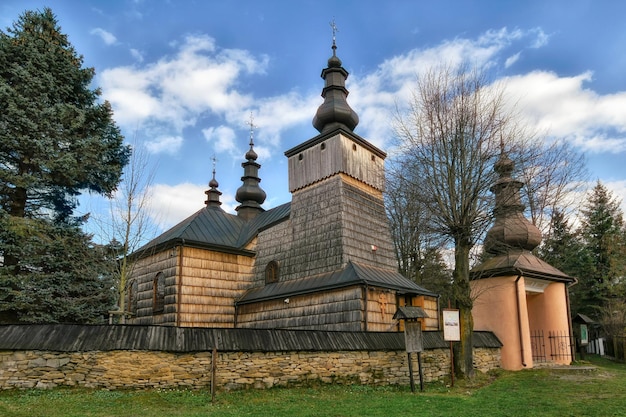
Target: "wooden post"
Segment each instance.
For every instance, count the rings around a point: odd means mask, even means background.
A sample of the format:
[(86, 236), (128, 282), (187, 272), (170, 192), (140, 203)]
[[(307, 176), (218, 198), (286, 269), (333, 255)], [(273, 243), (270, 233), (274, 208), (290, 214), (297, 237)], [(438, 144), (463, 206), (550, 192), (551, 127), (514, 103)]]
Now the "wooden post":
[(217, 353), (217, 349), (218, 348), (214, 347), (212, 352), (211, 369), (211, 402), (214, 402), (215, 398), (215, 391), (216, 371)]
[(451, 377), (451, 387), (454, 387), (454, 358), (453, 347), (453, 343), (454, 342), (450, 341), (450, 351)]
[[(415, 391), (415, 386), (413, 372), (413, 368), (411, 358), (411, 353), (407, 351), (408, 362), (409, 372), (410, 382), (411, 392), (414, 393)], [(420, 378), (421, 376), (421, 368), (420, 370)]]
[(423, 373), (421, 361), (421, 352), (417, 352), (418, 362), (419, 373), (420, 383), (420, 391), (423, 392), (424, 390)]

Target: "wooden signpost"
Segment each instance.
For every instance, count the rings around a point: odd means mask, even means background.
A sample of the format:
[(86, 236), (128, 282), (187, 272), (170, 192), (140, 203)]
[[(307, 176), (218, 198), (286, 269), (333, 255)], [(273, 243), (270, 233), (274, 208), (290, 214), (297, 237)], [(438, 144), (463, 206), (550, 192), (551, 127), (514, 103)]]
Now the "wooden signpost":
[(423, 374), (421, 362), (421, 353), (423, 350), (423, 343), (421, 319), (429, 317), (421, 307), (404, 306), (398, 308), (393, 318), (404, 321), (405, 346), (407, 354), (411, 391), (415, 393), (415, 388), (412, 363), (411, 358), (411, 353), (417, 353), (418, 363), (418, 368), (420, 383), (420, 391), (424, 391), (423, 382)]

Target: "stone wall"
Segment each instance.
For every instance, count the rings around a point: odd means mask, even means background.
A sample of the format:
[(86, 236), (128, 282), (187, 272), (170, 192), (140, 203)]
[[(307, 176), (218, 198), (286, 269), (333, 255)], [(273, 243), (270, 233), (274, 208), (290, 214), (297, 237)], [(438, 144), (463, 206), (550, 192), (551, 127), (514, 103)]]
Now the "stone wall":
[[(0, 389), (27, 388), (51, 388), (59, 386), (74, 386), (109, 389), (189, 388), (198, 389), (209, 389), (211, 382), (212, 352), (175, 353), (158, 351), (131, 350), (72, 352), (21, 350), (17, 351), (0, 351)], [(403, 351), (388, 351), (282, 352), (218, 352), (215, 373), (216, 389), (223, 390), (303, 385), (311, 383), (327, 383), (385, 385), (409, 385), (407, 354)], [(432, 349), (422, 353), (423, 376), (426, 382), (446, 379), (450, 371), (449, 353), (447, 349)], [(483, 372), (499, 367), (500, 349), (476, 348), (474, 352), (477, 369)], [(414, 377), (418, 380), (417, 354), (412, 354)]]

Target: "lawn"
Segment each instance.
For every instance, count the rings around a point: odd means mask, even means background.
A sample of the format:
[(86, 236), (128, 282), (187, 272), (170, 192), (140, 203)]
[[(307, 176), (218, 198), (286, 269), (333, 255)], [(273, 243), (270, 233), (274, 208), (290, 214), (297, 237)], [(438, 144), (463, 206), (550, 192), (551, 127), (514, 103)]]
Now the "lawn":
[(426, 384), (424, 392), (411, 393), (409, 387), (319, 386), (226, 392), (218, 392), (213, 403), (209, 392), (184, 390), (164, 391), (112, 391), (77, 389), (31, 390), (13, 390), (0, 392), (0, 417), (111, 416), (269, 416), (274, 417), (295, 416), (424, 416), (626, 416), (626, 366), (593, 356), (590, 363), (598, 368), (591, 371), (574, 370), (542, 369), (513, 372), (500, 371), (489, 375), (481, 375), (471, 382), (458, 381), (452, 389), (441, 383)]

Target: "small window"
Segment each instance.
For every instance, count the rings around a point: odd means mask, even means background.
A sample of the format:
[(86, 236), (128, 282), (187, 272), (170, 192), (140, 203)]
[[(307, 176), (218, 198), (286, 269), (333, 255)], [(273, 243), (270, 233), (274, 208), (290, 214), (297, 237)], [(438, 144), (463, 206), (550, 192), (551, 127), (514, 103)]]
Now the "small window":
[(126, 311), (133, 315), (137, 315), (137, 303), (138, 285), (137, 281), (133, 279), (131, 283), (127, 288), (127, 298)]
[(303, 155), (301, 154), (298, 155), (298, 160), (301, 161), (303, 159)]
[(320, 147), (321, 147), (321, 150), (325, 150), (326, 146), (325, 143), (322, 143)]
[(355, 151), (357, 150), (357, 148), (356, 144), (353, 144), (352, 146), (352, 150)]
[(265, 270), (265, 283), (268, 284), (278, 282), (279, 272), (279, 265), (277, 261), (273, 260), (268, 263)]
[(153, 281), (153, 313), (161, 313), (164, 311), (165, 297), (165, 278), (163, 273), (159, 272), (156, 276)]
[(375, 162), (376, 160), (376, 159), (375, 155), (371, 155), (371, 161)]

